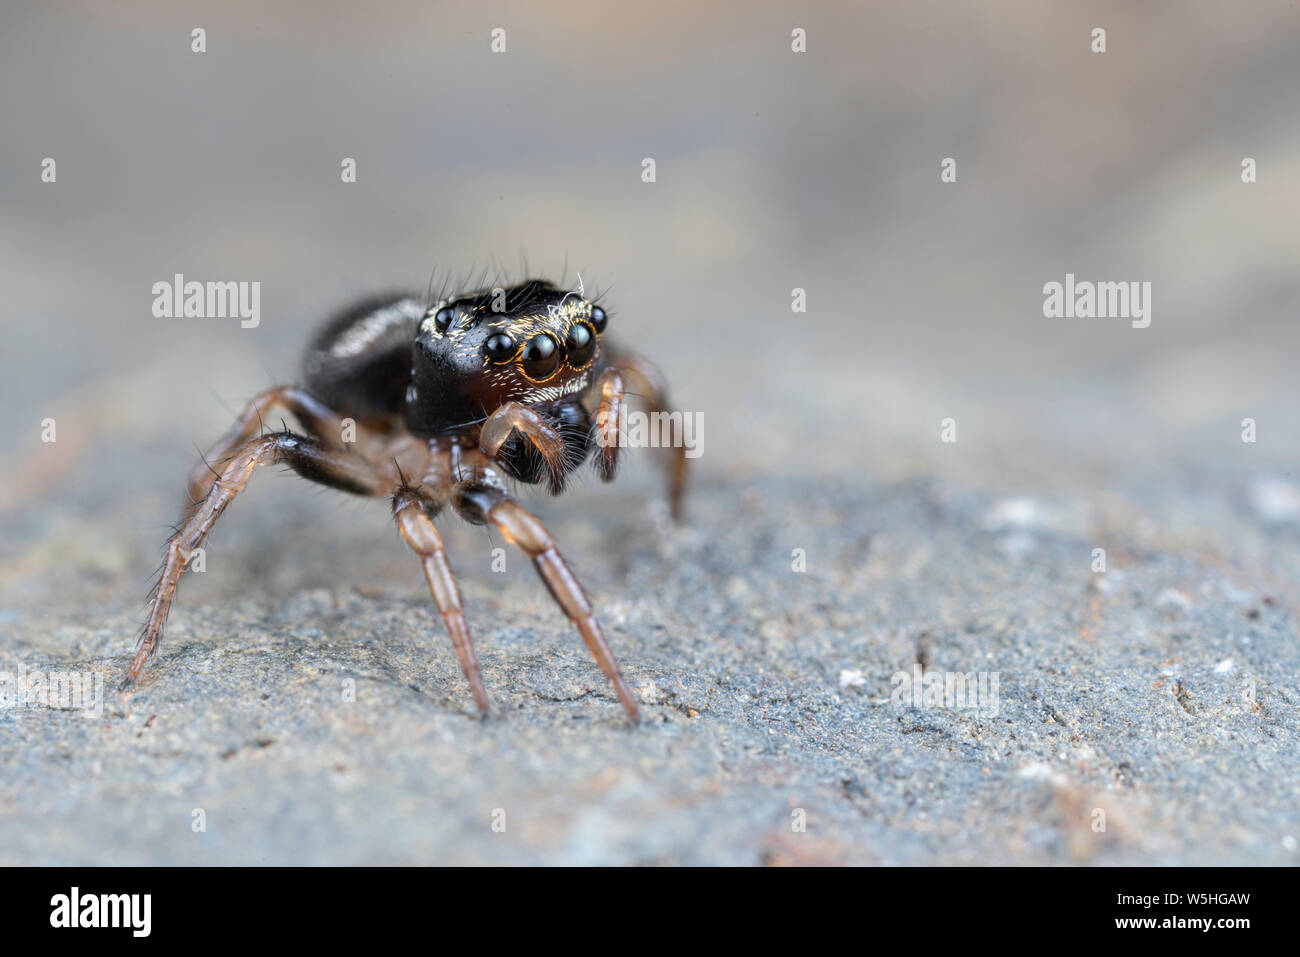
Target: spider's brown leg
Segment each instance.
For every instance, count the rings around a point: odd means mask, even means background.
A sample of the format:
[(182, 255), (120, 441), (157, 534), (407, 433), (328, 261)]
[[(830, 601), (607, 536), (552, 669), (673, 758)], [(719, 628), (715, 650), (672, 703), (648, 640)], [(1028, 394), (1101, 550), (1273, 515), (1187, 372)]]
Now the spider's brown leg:
[(301, 388), (286, 385), (272, 388), (257, 395), (249, 402), (226, 434), (212, 447), (207, 456), (194, 467), (189, 478), (187, 489), (190, 503), (200, 502), (207, 495), (217, 477), (217, 471), (224, 460), (262, 430), (263, 424), (275, 407), (283, 408), (294, 415), (309, 433), (334, 447), (339, 445), (338, 437), (342, 430), (342, 418)]
[(516, 402), (508, 402), (500, 407), (483, 423), (479, 436), (479, 449), (490, 459), (495, 459), (513, 431), (517, 431), (538, 450), (546, 464), (550, 480), (551, 491), (557, 493), (563, 489), (566, 472), (566, 453), (564, 441), (558, 431), (553, 428), (534, 410)]
[(461, 597), (441, 539), (431, 519), (442, 507), (428, 496), (404, 484), (393, 495), (393, 513), (403, 538), (421, 560), (428, 585), (445, 623), (454, 648), (481, 714), (486, 717), (490, 710), (489, 699), (483, 686), (478, 663), (464, 616)]
[(393, 487), (393, 480), (357, 455), (327, 448), (320, 439), (287, 432), (277, 432), (246, 442), (225, 463), (218, 477), (202, 501), (195, 506), (166, 546), (164, 561), (139, 646), (123, 683), (123, 688), (130, 687), (137, 679), (147, 660), (157, 649), (180, 577), (195, 550), (201, 546), (215, 522), (238, 493), (243, 490), (255, 468), (260, 464), (283, 463), (305, 478), (338, 489), (364, 495), (382, 494)]
[(491, 523), (501, 531), (505, 538), (530, 556), (541, 578), (556, 601), (577, 629), (602, 671), (611, 682), (629, 718), (634, 722), (639, 720), (639, 709), (625, 681), (582, 587), (560, 554), (548, 531), (536, 517), (510, 498), (501, 487), (481, 481), (458, 482), (452, 492), (452, 505), (460, 515), (473, 524)]
[[(666, 384), (660, 372), (652, 364), (634, 356), (619, 356), (612, 360), (610, 365), (601, 372), (593, 387), (594, 396), (599, 398), (596, 425), (600, 454), (597, 460), (601, 478), (608, 482), (614, 478), (619, 458), (620, 427), (629, 395), (640, 395), (651, 414), (668, 414), (670, 407)], [(669, 498), (672, 517), (677, 521), (681, 519), (686, 477), (687, 457), (683, 436), (675, 435), (670, 450), (671, 454)], [(629, 380), (634, 388), (632, 392), (627, 391)]]

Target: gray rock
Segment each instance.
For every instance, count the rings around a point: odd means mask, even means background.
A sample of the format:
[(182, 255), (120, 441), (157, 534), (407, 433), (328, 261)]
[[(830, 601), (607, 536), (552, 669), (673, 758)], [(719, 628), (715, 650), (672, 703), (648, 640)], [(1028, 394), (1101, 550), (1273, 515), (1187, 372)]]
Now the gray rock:
[[(296, 543), (289, 527), (329, 512), (332, 502), (282, 503), (269, 520), (239, 522), (210, 554), (206, 582), (186, 581), (161, 652), (134, 693), (112, 691), (131, 646), (134, 606), (87, 597), (86, 614), (17, 606), (0, 619), (7, 662), (103, 676), (102, 715), (37, 706), (0, 711), (0, 859), (5, 863), (1057, 863), (1294, 863), (1297, 811), (1296, 639), (1291, 617), (1268, 591), (1253, 591), (1245, 609), (1219, 587), (1252, 576), (1193, 551), (1147, 552), (1120, 541), (1123, 586), (1103, 593), (1090, 586), (1089, 541), (1040, 528), (1032, 561), (1008, 561), (982, 519), (989, 502), (928, 482), (834, 490), (800, 481), (750, 483), (748, 515), (786, 515), (821, 492), (798, 531), (737, 518), (725, 483), (696, 485), (687, 526), (663, 532), (634, 495), (606, 493), (539, 504), (592, 593), (647, 721), (630, 728), (600, 672), (524, 564), (512, 555), (505, 576), (488, 572), (483, 535), (450, 523), (448, 531), (496, 715), (481, 722), (421, 579), (394, 534), (361, 537), (327, 553), (332, 585), (314, 585), (317, 532)], [(923, 700), (900, 694), (900, 674), (931, 673), (997, 676), (992, 696)], [(250, 558), (309, 567), (284, 591), (255, 587)], [(1205, 596), (1172, 618), (1153, 599), (1170, 580)], [(235, 577), (248, 595), (223, 586), (221, 600), (202, 595), (216, 577)], [(392, 558), (397, 572), (377, 589), (372, 573)], [(806, 549), (807, 572), (791, 571), (792, 549)], [(354, 517), (386, 522), (380, 507)]]

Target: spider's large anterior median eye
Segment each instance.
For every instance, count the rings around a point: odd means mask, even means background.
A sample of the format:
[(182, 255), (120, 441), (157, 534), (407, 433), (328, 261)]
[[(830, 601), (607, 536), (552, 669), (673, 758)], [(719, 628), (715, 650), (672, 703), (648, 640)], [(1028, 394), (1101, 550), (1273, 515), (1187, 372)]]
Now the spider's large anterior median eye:
[(568, 363), (575, 369), (582, 369), (590, 363), (594, 355), (596, 347), (596, 336), (591, 327), (581, 321), (571, 327), (565, 342), (565, 351)]
[(516, 348), (514, 340), (509, 336), (503, 333), (496, 333), (487, 339), (484, 345), (484, 353), (491, 362), (501, 363), (507, 361), (514, 356)]
[(591, 309), (591, 320), (593, 327), (598, 334), (603, 332), (606, 326), (608, 319), (606, 311), (601, 307), (597, 305), (593, 305)]
[(434, 314), (434, 322), (436, 329), (440, 332), (445, 332), (451, 324), (455, 315), (455, 311), (452, 307), (448, 306), (440, 309)]
[(524, 347), (522, 355), (522, 369), (526, 376), (536, 381), (541, 381), (549, 378), (559, 369), (563, 356), (554, 339), (544, 334), (537, 334)]

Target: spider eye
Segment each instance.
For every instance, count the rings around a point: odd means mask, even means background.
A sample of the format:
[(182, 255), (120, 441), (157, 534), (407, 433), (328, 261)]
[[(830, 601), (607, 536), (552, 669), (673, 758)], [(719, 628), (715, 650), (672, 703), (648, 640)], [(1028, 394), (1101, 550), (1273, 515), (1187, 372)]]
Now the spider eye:
[(593, 305), (591, 311), (591, 321), (593, 327), (598, 334), (603, 332), (606, 326), (608, 318), (605, 310), (601, 307), (597, 305)]
[(562, 354), (554, 339), (544, 334), (539, 334), (528, 341), (524, 348), (522, 358), (522, 369), (529, 378), (539, 382), (549, 378), (558, 370), (562, 360)]
[(434, 322), (435, 326), (439, 332), (445, 332), (450, 326), (455, 315), (455, 311), (452, 307), (448, 306), (440, 309), (434, 314)]
[(594, 354), (596, 346), (596, 337), (590, 326), (582, 322), (577, 322), (570, 328), (565, 343), (565, 351), (569, 364), (576, 369), (580, 369), (589, 364)]
[(516, 347), (512, 338), (504, 333), (496, 333), (487, 339), (484, 345), (484, 353), (490, 361), (499, 363), (507, 361), (514, 355)]

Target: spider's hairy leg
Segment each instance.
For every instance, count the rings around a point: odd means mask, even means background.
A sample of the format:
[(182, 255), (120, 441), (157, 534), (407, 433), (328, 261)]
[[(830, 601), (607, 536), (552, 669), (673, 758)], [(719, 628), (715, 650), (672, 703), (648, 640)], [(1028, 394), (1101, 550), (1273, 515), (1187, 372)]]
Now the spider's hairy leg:
[(545, 526), (531, 513), (510, 498), (493, 474), (480, 472), (473, 480), (458, 482), (452, 489), (451, 501), (458, 514), (473, 524), (491, 524), (500, 530), (506, 539), (528, 555), (554, 599), (577, 629), (602, 671), (613, 685), (627, 715), (634, 722), (639, 721), (639, 709), (625, 681), (582, 587), (562, 557)]
[[(671, 407), (664, 378), (657, 368), (647, 361), (635, 356), (617, 356), (598, 376), (591, 390), (592, 401), (597, 401), (596, 428), (600, 454), (597, 458), (597, 467), (603, 480), (610, 481), (615, 477), (620, 449), (620, 428), (629, 396), (640, 396), (651, 414), (668, 414)], [(683, 435), (674, 435), (669, 450), (672, 456), (669, 471), (669, 502), (673, 520), (681, 520), (686, 479), (687, 457)]]
[(233, 452), (263, 430), (263, 423), (274, 409), (279, 408), (290, 412), (298, 419), (309, 434), (334, 447), (338, 447), (342, 429), (342, 418), (304, 390), (295, 386), (283, 385), (263, 391), (249, 401), (233, 425), (191, 472), (187, 487), (190, 503), (197, 503), (205, 498), (217, 477), (217, 467)]
[(243, 490), (257, 465), (274, 463), (286, 464), (301, 476), (323, 485), (362, 495), (384, 494), (396, 484), (395, 479), (355, 454), (329, 448), (318, 438), (287, 432), (277, 432), (246, 441), (224, 464), (202, 501), (194, 506), (166, 546), (164, 560), (138, 648), (123, 683), (124, 690), (136, 682), (148, 658), (156, 651), (181, 575), (193, 554), (203, 543), (214, 524), (237, 494)]
[(483, 424), (479, 436), (479, 449), (490, 459), (495, 460), (512, 433), (516, 430), (537, 449), (546, 465), (552, 492), (558, 494), (564, 487), (567, 460), (564, 440), (558, 431), (546, 422), (536, 411), (516, 402), (507, 402), (496, 410)]
[(432, 520), (442, 506), (424, 491), (403, 483), (393, 495), (392, 504), (393, 513), (403, 539), (420, 558), (429, 588), (443, 619), (479, 711), (486, 717), (490, 710), (490, 703), (482, 682), (479, 666), (465, 618), (460, 594), (441, 539)]

